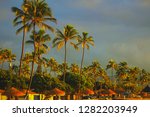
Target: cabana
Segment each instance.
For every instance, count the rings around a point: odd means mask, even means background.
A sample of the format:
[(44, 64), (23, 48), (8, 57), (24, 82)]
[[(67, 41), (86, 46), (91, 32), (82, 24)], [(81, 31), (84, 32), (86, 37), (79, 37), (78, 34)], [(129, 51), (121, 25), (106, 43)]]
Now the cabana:
[(57, 88), (55, 88), (47, 92), (47, 98), (48, 96), (50, 100), (54, 100), (52, 99), (56, 100), (60, 100), (61, 98), (61, 96), (65, 96), (65, 92)]
[(7, 96), (7, 100), (15, 100), (13, 99), (17, 100), (20, 98), (18, 97), (21, 97), (25, 95), (24, 93), (17, 89), (13, 87), (11, 88), (4, 91), (6, 92), (2, 93)]

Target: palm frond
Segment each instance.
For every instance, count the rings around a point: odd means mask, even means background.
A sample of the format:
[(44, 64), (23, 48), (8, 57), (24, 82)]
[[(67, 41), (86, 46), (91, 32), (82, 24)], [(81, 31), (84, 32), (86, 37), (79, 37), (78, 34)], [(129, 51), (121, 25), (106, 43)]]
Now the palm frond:
[(13, 13), (14, 12), (16, 15), (20, 14), (24, 14), (24, 12), (20, 9), (16, 7), (12, 7), (11, 9)]
[(61, 38), (56, 38), (58, 37), (54, 38), (52, 43), (55, 44), (58, 40), (58, 42), (64, 40)]
[(50, 26), (45, 23), (41, 22), (41, 27), (45, 29), (49, 29), (50, 31), (54, 33), (54, 31), (55, 31), (53, 27)]
[(60, 41), (62, 40), (58, 41), (54, 43), (53, 44), (53, 48), (57, 46), (59, 46), (57, 45), (63, 41)]
[(45, 19), (44, 17), (44, 21), (48, 21), (47, 20), (57, 24), (57, 20), (56, 19), (52, 17), (50, 18), (46, 17)]
[(59, 50), (64, 46), (65, 42), (63, 41), (62, 41), (58, 43), (57, 48)]
[(24, 29), (28, 27), (28, 24), (26, 24), (24, 25), (18, 29), (17, 28), (16, 34), (18, 34)]
[(34, 44), (34, 41), (32, 40), (28, 40), (27, 39), (26, 44)]
[(65, 36), (58, 28), (56, 32), (57, 37), (64, 39), (65, 37)]
[(28, 31), (30, 31), (33, 25), (33, 22), (32, 22), (28, 24), (28, 29), (27, 27)]
[(79, 41), (76, 45), (78, 46), (82, 44), (81, 40), (80, 43)]
[(17, 15), (13, 21), (13, 23), (18, 22), (16, 21), (20, 20), (22, 15), (18, 15), (18, 17)]
[(51, 41), (51, 37), (47, 34), (48, 35), (44, 35), (43, 37), (44, 41)]
[(94, 46), (94, 41), (90, 40), (92, 41), (88, 41), (86, 42), (90, 44), (90, 45)]
[(78, 39), (76, 35), (72, 35), (71, 37), (70, 35), (70, 39)]
[(78, 48), (77, 44), (75, 44), (72, 42), (69, 43), (77, 50), (79, 50), (79, 46)]
[(17, 25), (23, 24), (23, 21), (17, 21), (19, 22), (14, 22), (14, 26), (19, 26)]
[(86, 47), (89, 51), (89, 47), (90, 48), (88, 44), (85, 44)]
[(42, 46), (46, 49), (48, 49), (48, 46), (46, 44), (42, 44)]

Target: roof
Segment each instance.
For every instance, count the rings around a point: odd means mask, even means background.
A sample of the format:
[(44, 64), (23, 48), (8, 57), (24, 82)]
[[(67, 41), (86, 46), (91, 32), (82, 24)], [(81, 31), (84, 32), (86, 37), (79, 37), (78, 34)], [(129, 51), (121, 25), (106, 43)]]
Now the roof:
[(109, 94), (115, 95), (117, 93), (110, 89), (108, 90), (109, 92)]
[(54, 90), (49, 91), (49, 95), (53, 95), (64, 96), (65, 94), (65, 92), (57, 88), (52, 89)]
[(0, 88), (0, 93), (4, 93), (6, 91), (1, 89)]
[(84, 92), (84, 94), (92, 94), (90, 95), (94, 94), (94, 91), (90, 89), (86, 89)]
[(6, 95), (17, 96), (24, 96), (26, 94), (13, 87), (8, 90), (5, 90), (4, 94)]

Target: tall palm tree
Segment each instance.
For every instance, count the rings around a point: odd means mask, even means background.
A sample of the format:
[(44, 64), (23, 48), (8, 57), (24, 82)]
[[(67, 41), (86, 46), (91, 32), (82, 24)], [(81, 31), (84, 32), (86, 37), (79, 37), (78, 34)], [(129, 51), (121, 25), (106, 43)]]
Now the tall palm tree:
[(30, 36), (31, 39), (25, 42), (28, 44), (32, 44), (33, 46), (35, 42), (35, 44), (36, 50), (35, 48), (36, 52), (34, 53), (36, 53), (38, 60), (37, 59), (38, 64), (37, 71), (39, 73), (41, 73), (41, 69), (42, 69), (41, 65), (42, 61), (41, 63), (42, 60), (41, 55), (47, 53), (49, 48), (45, 43), (51, 40), (50, 36), (47, 34), (46, 35), (44, 30), (40, 30), (37, 32), (35, 32), (35, 40), (33, 35)]
[[(26, 6), (28, 10), (27, 15), (28, 29), (29, 31), (32, 27), (33, 29), (33, 40), (35, 40), (35, 37), (36, 39), (36, 34), (35, 30), (36, 26), (43, 29), (47, 29), (51, 31), (52, 32), (54, 32), (54, 28), (51, 26), (45, 23), (46, 22), (48, 21), (56, 23), (56, 19), (53, 17), (52, 12), (52, 11), (48, 5), (45, 1), (46, 0), (32, 0), (27, 2), (29, 3)], [(34, 67), (36, 54), (36, 46), (35, 41), (34, 42), (34, 51), (32, 64), (31, 69), (30, 81), (27, 91), (26, 96), (26, 98), (28, 94), (28, 90), (30, 90), (31, 85), (34, 71)]]
[(84, 60), (85, 48), (89, 49), (91, 44), (93, 47), (94, 45), (94, 41), (92, 36), (88, 36), (88, 33), (84, 32), (83, 31), (82, 36), (78, 35), (78, 43), (75, 45), (79, 46), (77, 45), (82, 45), (82, 57), (81, 61), (80, 74), (81, 76), (83, 63)]
[(25, 40), (26, 32), (28, 24), (26, 21), (28, 15), (27, 14), (27, 10), (28, 10), (26, 6), (27, 4), (27, 0), (24, 0), (23, 5), (22, 3), (22, 8), (21, 9), (16, 7), (12, 7), (12, 12), (15, 13), (15, 17), (16, 16), (14, 20), (13, 19), (14, 26), (22, 25), (21, 26), (18, 30), (17, 28), (16, 34), (20, 33), (22, 30), (23, 33), (22, 46), (20, 59), (19, 72), (19, 77), (21, 74), (22, 64), (22, 60), (24, 56)]
[(67, 52), (67, 42), (70, 40), (78, 38), (77, 37), (78, 32), (77, 31), (74, 27), (70, 25), (66, 25), (64, 28), (64, 30), (62, 31), (58, 29), (57, 29), (56, 33), (56, 37), (53, 41), (53, 47), (56, 47), (56, 45), (58, 50), (62, 48), (64, 46), (65, 46), (64, 50), (65, 48), (64, 64), (64, 79), (63, 79), (65, 83), (66, 71), (66, 66)]
[[(80, 73), (80, 78), (82, 73), (82, 68), (84, 59), (85, 49), (86, 47), (89, 51), (90, 45), (94, 46), (94, 41), (92, 36), (88, 36), (88, 33), (87, 32), (83, 32), (81, 37), (79, 34), (78, 37), (78, 44), (77, 42), (76, 46), (82, 45), (82, 56), (81, 60)], [(80, 92), (81, 84), (80, 82), (79, 84), (79, 91), (77, 92)], [(80, 96), (79, 97), (80, 99)]]

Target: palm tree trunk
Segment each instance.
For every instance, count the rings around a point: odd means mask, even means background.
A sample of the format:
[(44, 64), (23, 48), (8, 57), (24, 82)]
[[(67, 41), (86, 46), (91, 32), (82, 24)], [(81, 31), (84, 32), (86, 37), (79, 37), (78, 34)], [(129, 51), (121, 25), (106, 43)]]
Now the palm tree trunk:
[(39, 46), (38, 49), (38, 66), (36, 72), (40, 74), (42, 73), (42, 68), (40, 60), (41, 60), (41, 56), (39, 52)]
[[(28, 89), (26, 91), (25, 99), (27, 99), (28, 93), (30, 90), (32, 82), (34, 70), (35, 56), (36, 52), (35, 41), (34, 41), (34, 49), (33, 58), (31, 70), (30, 81), (29, 82)], [(33, 26), (33, 31), (34, 39), (35, 40), (35, 22)]]
[(66, 43), (67, 43), (65, 40), (65, 51), (64, 64), (64, 79), (63, 79), (65, 83), (66, 77), (66, 57), (67, 53), (67, 49), (66, 45), (67, 47)]
[[(80, 72), (80, 78), (83, 78), (81, 77), (82, 73), (82, 68), (84, 59), (84, 55), (85, 49), (83, 46), (82, 55), (81, 63)], [(78, 94), (79, 92), (78, 99), (80, 99), (80, 93), (81, 85), (82, 85), (80, 81), (79, 85)]]
[(112, 79), (113, 91), (115, 89), (114, 86), (115, 84), (113, 83), (115, 83), (113, 75), (113, 66), (111, 69), (111, 75)]
[[(21, 55), (20, 59), (19, 72), (19, 78), (21, 74), (22, 65), (22, 61), (24, 54), (24, 47), (25, 39), (25, 35), (26, 31), (25, 33), (25, 27), (23, 30), (23, 34), (22, 47)], [(24, 20), (24, 24), (25, 26), (25, 22)]]
[(83, 46), (82, 56), (81, 63), (80, 71), (80, 75), (81, 77), (83, 63), (84, 59), (84, 54), (85, 50)]

